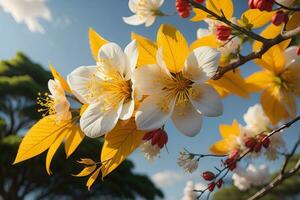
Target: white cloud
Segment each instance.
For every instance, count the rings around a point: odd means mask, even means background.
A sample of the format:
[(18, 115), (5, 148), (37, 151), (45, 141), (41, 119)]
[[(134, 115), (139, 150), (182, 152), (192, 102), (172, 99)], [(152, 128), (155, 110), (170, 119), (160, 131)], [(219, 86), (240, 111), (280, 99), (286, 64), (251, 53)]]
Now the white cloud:
[(168, 187), (173, 185), (177, 182), (184, 180), (185, 178), (184, 174), (180, 174), (177, 172), (169, 170), (165, 170), (157, 173), (152, 176), (152, 179), (157, 186), (162, 187)]
[(0, 0), (0, 7), (6, 12), (12, 15), (12, 16), (17, 23), (25, 23), (30, 31), (33, 32), (37, 32), (44, 33), (45, 31), (41, 24), (38, 22), (39, 18), (44, 20), (51, 21), (52, 18), (51, 13), (45, 2), (45, 0)]
[(203, 190), (207, 187), (204, 184), (200, 183), (195, 184), (191, 181), (187, 181), (185, 187), (183, 191), (183, 198), (182, 196), (181, 200), (196, 200), (198, 195), (199, 194), (193, 191), (195, 190)]

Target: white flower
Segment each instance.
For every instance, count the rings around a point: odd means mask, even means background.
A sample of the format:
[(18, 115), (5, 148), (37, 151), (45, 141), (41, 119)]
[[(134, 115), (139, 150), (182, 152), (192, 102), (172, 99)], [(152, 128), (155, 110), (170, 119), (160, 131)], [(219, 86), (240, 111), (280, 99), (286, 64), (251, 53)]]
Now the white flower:
[(205, 188), (205, 186), (203, 184), (199, 183), (195, 184), (191, 181), (187, 181), (189, 182), (186, 182), (186, 185), (183, 192), (184, 194), (184, 196), (180, 199), (183, 200), (196, 200), (198, 195), (198, 193), (193, 190), (204, 190)]
[(256, 104), (256, 105), (249, 107), (247, 111), (244, 115), (243, 117), (246, 124), (246, 127), (244, 127), (252, 132), (253, 132), (253, 136), (255, 136), (263, 132), (267, 132), (272, 129), (272, 125), (269, 119), (264, 112), (262, 107), (260, 104)]
[(180, 155), (177, 161), (177, 164), (181, 167), (187, 172), (192, 173), (198, 168), (199, 162), (198, 160), (192, 158), (195, 158), (189, 154), (184, 153), (180, 153)]
[(256, 167), (252, 164), (248, 165), (247, 170), (239, 168), (235, 170), (233, 175), (232, 178), (236, 187), (241, 190), (246, 190), (250, 188), (252, 186), (260, 186), (265, 184), (269, 182), (270, 178), (270, 174), (267, 165), (261, 165), (258, 167)]
[(144, 153), (145, 157), (149, 160), (152, 160), (159, 155), (160, 151), (160, 147), (157, 145), (152, 145), (150, 140), (147, 141), (146, 141), (140, 146), (140, 150)]
[(134, 88), (131, 79), (134, 70), (136, 66), (138, 55), (136, 41), (133, 41), (125, 48), (124, 53), (116, 43), (108, 43), (102, 46), (99, 52), (97, 66), (80, 67), (73, 71), (68, 77), (68, 82), (75, 96), (83, 103), (88, 104), (87, 108), (80, 119), (80, 126), (86, 135), (93, 138), (101, 136), (110, 131), (114, 128), (119, 119), (126, 120), (132, 116), (134, 109)]
[(141, 104), (136, 113), (136, 119), (137, 127), (141, 130), (149, 131), (157, 129), (163, 126), (170, 117), (175, 126), (179, 131), (188, 136), (194, 136), (200, 131), (202, 124), (202, 115), (212, 117), (221, 115), (223, 111), (223, 107), (219, 95), (212, 87), (205, 83), (209, 79), (215, 74), (219, 61), (219, 52), (209, 47), (201, 47), (192, 51), (186, 60), (182, 70), (176, 73), (171, 73), (164, 62), (162, 54), (162, 49), (159, 49), (157, 55), (157, 64), (147, 65), (140, 67), (135, 70), (134, 80), (139, 91), (147, 96)]
[(38, 97), (38, 104), (45, 108), (38, 109), (39, 113), (40, 112), (46, 111), (45, 115), (47, 114), (51, 115), (55, 115), (55, 119), (58, 123), (62, 121), (67, 121), (71, 119), (72, 117), (70, 110), (70, 104), (65, 95), (64, 89), (58, 80), (54, 80), (50, 79), (48, 82), (48, 88), (50, 92), (49, 96), (46, 92), (46, 98)]
[(144, 23), (146, 27), (151, 26), (154, 22), (156, 18), (156, 16), (160, 13), (159, 9), (162, 5), (164, 1), (165, 0), (129, 0), (129, 7), (131, 11), (136, 14), (129, 17), (123, 17), (124, 22), (131, 25), (140, 25)]

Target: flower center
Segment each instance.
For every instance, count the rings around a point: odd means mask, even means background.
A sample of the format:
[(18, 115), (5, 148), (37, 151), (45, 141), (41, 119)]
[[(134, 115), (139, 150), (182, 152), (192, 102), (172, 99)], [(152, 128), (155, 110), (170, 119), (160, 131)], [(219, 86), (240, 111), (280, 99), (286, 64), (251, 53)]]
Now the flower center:
[(167, 91), (171, 99), (176, 98), (176, 106), (185, 106), (189, 101), (189, 96), (193, 94), (193, 90), (192, 87), (193, 81), (190, 80), (185, 78), (182, 73), (178, 73), (176, 74), (172, 74), (172, 79), (168, 79), (165, 84), (165, 88), (162, 89), (166, 91)]
[(136, 7), (136, 13), (138, 16), (145, 17), (149, 15), (155, 14), (157, 12), (155, 8), (154, 7), (154, 6), (151, 1), (147, 0), (139, 0)]

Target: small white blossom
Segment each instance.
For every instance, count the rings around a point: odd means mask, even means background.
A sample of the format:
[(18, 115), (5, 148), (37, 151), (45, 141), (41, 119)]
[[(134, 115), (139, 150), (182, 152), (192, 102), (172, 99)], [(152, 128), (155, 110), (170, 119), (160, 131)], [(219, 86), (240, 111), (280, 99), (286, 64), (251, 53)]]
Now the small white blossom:
[(189, 154), (184, 153), (180, 153), (180, 155), (177, 161), (178, 165), (183, 168), (186, 172), (193, 173), (198, 167), (199, 161), (195, 159), (193, 159), (194, 157)]
[(198, 195), (194, 190), (204, 190), (205, 188), (206, 187), (202, 184), (201, 183), (195, 184), (191, 181), (188, 181), (186, 184), (186, 185), (183, 192), (184, 194), (184, 196), (180, 199), (183, 200), (196, 200)]
[(157, 145), (152, 145), (150, 140), (145, 142), (140, 146), (140, 150), (144, 153), (145, 157), (149, 160), (152, 160), (159, 155), (160, 151), (160, 147)]

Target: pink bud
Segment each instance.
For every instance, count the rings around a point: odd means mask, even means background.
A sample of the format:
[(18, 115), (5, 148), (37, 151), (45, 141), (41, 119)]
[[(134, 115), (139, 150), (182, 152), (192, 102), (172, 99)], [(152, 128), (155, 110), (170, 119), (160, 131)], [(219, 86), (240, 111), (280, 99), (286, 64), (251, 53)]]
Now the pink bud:
[(258, 142), (253, 138), (246, 138), (244, 142), (246, 147), (252, 150), (256, 144)]
[(151, 132), (153, 132), (152, 137), (148, 140), (151, 140), (151, 144), (153, 145), (157, 145), (161, 148), (163, 148), (163, 147), (168, 141), (168, 137), (167, 133), (163, 130), (162, 129), (158, 129), (154, 131)]
[(262, 141), (262, 144), (264, 148), (268, 148), (270, 144), (270, 140), (268, 136), (264, 136), (261, 141)]
[(204, 180), (209, 181), (213, 180), (215, 178), (215, 174), (213, 172), (207, 171), (205, 172), (203, 172), (202, 176)]
[(287, 13), (285, 13), (281, 10), (280, 10), (276, 12), (274, 16), (273, 14), (272, 21), (272, 23), (276, 26), (278, 26), (282, 24), (283, 23), (287, 23), (288, 21), (288, 17)]
[(211, 193), (214, 189), (216, 184), (214, 183), (216, 182), (212, 182), (208, 184), (208, 189)]
[(216, 33), (217, 39), (222, 40), (220, 41), (224, 41), (228, 40), (229, 36), (230, 38), (231, 32), (231, 28), (227, 26), (223, 25), (217, 25), (216, 29)]
[(273, 7), (274, 0), (248, 0), (248, 4), (249, 8), (254, 9), (258, 9), (262, 11), (271, 11), (272, 9), (272, 5)]
[(299, 57), (300, 53), (300, 46), (298, 46), (297, 49), (297, 54)]
[(260, 152), (262, 145), (262, 143), (261, 142), (257, 142), (253, 149), (256, 153)]
[(221, 188), (223, 184), (223, 179), (219, 179), (216, 184), (218, 188)]

